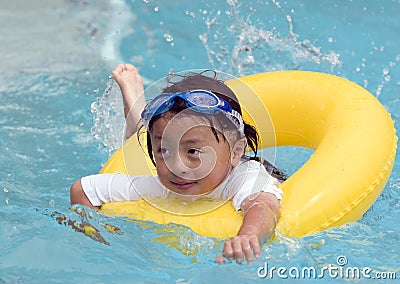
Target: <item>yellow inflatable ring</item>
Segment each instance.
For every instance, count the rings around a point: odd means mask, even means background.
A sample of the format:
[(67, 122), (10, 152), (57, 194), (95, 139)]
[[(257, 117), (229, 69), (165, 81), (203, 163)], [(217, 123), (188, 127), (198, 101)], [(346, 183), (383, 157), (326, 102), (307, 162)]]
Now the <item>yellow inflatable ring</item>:
[[(257, 74), (225, 82), (238, 96), (243, 109), (251, 109), (256, 102), (244, 98), (243, 86), (247, 85), (260, 97), (268, 110), (276, 133), (261, 133), (263, 147), (292, 145), (314, 149), (315, 151), (308, 161), (293, 175), (281, 185), (284, 195), (281, 207), (281, 216), (277, 225), (277, 230), (286, 236), (299, 237), (359, 219), (377, 198), (387, 182), (392, 169), (396, 152), (397, 138), (393, 122), (389, 114), (373, 95), (363, 88), (345, 79), (331, 75), (304, 71), (283, 71)], [(104, 204), (101, 210), (104, 214), (126, 216), (142, 220), (149, 220), (162, 224), (171, 222), (186, 225), (199, 234), (221, 238), (234, 236), (238, 230), (242, 221), (241, 215), (236, 212), (230, 202), (210, 212), (193, 216), (177, 215), (161, 211), (143, 200)], [(101, 172), (126, 172), (126, 167), (138, 175), (151, 174), (147, 160), (135, 136), (111, 157)], [(246, 112), (243, 117), (247, 121), (257, 121)], [(270, 139), (274, 134), (276, 138)]]

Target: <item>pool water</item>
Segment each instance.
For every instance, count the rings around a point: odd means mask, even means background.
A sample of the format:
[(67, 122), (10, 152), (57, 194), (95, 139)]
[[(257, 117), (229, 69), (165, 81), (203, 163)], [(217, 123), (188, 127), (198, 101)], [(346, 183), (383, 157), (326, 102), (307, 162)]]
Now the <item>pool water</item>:
[[(291, 1), (138, 1), (123, 0), (95, 1), (26, 1), (18, 0), (11, 3), (2, 3), (0, 14), (1, 29), (0, 108), (0, 283), (171, 283), (252, 283), (256, 281), (284, 281), (277, 274), (261, 277), (266, 264), (270, 267), (298, 268), (353, 267), (371, 269), (374, 282), (385, 282), (394, 275), (400, 278), (400, 253), (398, 217), (400, 213), (400, 170), (397, 158), (390, 180), (377, 201), (367, 212), (360, 221), (298, 239), (278, 235), (277, 241), (263, 245), (261, 258), (251, 264), (239, 265), (232, 263), (221, 266), (214, 263), (214, 258), (222, 249), (223, 241), (196, 235), (186, 228), (172, 224), (167, 226), (104, 216), (83, 207), (69, 208), (69, 185), (79, 177), (98, 172), (113, 151), (121, 145), (123, 121), (119, 93), (104, 94), (109, 75), (116, 62), (132, 62), (139, 68), (147, 85), (165, 76), (171, 70), (178, 71), (201, 68), (217, 69), (238, 76), (273, 70), (294, 69), (320, 71), (345, 77), (368, 89), (391, 113), (397, 128), (400, 112), (400, 44), (398, 40), (400, 1), (369, 1), (355, 0), (315, 1), (311, 0)], [(286, 147), (277, 150), (276, 164), (291, 174), (307, 160), (312, 151)], [(346, 282), (354, 279), (333, 273), (313, 281), (331, 282)], [(287, 279), (295, 278), (286, 273)]]

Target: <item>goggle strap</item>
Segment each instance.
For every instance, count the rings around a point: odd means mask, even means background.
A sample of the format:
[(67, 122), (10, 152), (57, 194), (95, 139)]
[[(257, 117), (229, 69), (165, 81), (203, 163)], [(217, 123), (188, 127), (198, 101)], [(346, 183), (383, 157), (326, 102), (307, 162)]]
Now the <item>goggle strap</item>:
[[(231, 118), (227, 115), (226, 115), (237, 127), (241, 135), (244, 136), (244, 123), (242, 117), (240, 113), (233, 109), (231, 111), (231, 116), (235, 117), (237, 120), (237, 121)], [(229, 113), (223, 112), (224, 114), (228, 114)]]

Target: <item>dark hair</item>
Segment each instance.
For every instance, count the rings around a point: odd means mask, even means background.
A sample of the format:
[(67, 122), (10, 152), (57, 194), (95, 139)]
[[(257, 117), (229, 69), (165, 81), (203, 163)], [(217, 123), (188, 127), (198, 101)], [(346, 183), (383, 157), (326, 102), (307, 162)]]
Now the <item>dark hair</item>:
[[(240, 105), (236, 96), (230, 88), (222, 81), (217, 79), (217, 75), (215, 71), (210, 71), (215, 75), (212, 77), (204, 76), (203, 73), (189, 73), (183, 76), (174, 74), (167, 77), (168, 86), (163, 89), (163, 93), (176, 93), (199, 89), (210, 91), (226, 101), (231, 105), (232, 109), (236, 111), (242, 116), (242, 113)], [(254, 153), (254, 157), (244, 156), (244, 158), (251, 160), (255, 160), (263, 164), (267, 171), (273, 176), (282, 181), (288, 179), (282, 170), (278, 169), (269, 162), (261, 158), (257, 157), (259, 138), (257, 131), (253, 126), (244, 122), (244, 134), (246, 138), (247, 144)], [(152, 148), (151, 140), (149, 132), (147, 132), (147, 148), (148, 154), (153, 164), (155, 165)], [(170, 110), (176, 113), (186, 108), (186, 107), (179, 103)], [(218, 142), (219, 142), (216, 130), (213, 126), (212, 130)], [(156, 116), (150, 121), (149, 126), (151, 128), (152, 123), (160, 116)], [(172, 81), (177, 77), (182, 80), (176, 82)]]

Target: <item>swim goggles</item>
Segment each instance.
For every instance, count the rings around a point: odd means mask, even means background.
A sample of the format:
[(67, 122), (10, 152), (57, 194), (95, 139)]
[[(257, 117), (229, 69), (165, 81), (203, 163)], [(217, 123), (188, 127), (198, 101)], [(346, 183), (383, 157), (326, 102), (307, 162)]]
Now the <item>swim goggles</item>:
[(196, 112), (207, 114), (214, 114), (222, 112), (237, 128), (243, 137), (244, 133), (244, 125), (243, 120), (240, 114), (232, 108), (228, 102), (220, 98), (213, 93), (205, 90), (194, 90), (190, 91), (175, 93), (168, 93), (162, 94), (156, 97), (150, 102), (146, 106), (141, 116), (144, 125), (148, 130), (148, 126), (151, 119), (156, 116), (164, 113), (171, 109), (175, 103), (175, 98), (181, 98), (187, 107)]

